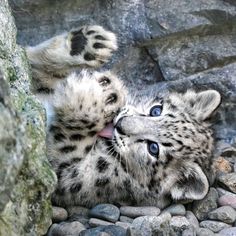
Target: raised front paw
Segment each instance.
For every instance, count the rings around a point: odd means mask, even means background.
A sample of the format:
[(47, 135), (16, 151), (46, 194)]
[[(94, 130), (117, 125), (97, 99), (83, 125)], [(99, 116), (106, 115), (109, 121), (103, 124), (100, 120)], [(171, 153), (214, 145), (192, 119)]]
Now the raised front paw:
[(111, 32), (106, 30), (100, 26), (85, 26), (77, 30), (74, 30), (70, 32), (68, 37), (70, 45), (70, 55), (76, 59), (80, 64), (86, 64), (87, 66), (96, 67), (100, 66), (104, 63), (108, 61), (111, 56), (113, 51), (117, 50), (117, 42), (115, 34)]

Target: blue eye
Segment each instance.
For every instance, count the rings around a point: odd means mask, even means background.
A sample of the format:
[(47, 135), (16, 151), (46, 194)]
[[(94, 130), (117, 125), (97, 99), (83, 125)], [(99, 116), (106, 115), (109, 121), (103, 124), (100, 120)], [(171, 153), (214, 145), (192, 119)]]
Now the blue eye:
[(162, 112), (162, 105), (156, 105), (152, 107), (150, 111), (150, 116), (155, 117), (160, 116)]
[(159, 145), (158, 144), (154, 142), (148, 141), (148, 149), (149, 153), (155, 157), (158, 157), (159, 153)]

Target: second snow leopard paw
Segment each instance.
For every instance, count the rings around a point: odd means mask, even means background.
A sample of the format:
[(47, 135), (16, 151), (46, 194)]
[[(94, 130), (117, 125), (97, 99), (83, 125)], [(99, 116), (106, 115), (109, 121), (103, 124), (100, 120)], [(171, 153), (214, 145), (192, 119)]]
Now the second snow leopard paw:
[(84, 64), (88, 66), (95, 67), (101, 66), (104, 63), (108, 61), (111, 56), (113, 51), (117, 50), (117, 42), (115, 34), (111, 32), (106, 30), (100, 26), (85, 26), (77, 30), (70, 31), (68, 38), (70, 45), (70, 55), (76, 59), (74, 60), (78, 60), (80, 64)]

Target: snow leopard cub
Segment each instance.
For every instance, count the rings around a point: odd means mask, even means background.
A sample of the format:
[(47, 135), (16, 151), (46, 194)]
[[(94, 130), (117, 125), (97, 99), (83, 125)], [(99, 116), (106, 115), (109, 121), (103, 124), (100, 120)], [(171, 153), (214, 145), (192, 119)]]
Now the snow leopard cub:
[(174, 93), (160, 99), (156, 93), (138, 100), (133, 95), (127, 93), (121, 81), (109, 71), (103, 72), (92, 72), (84, 69), (80, 73), (74, 72), (77, 67), (98, 67), (108, 60), (111, 55), (117, 48), (116, 36), (99, 26), (84, 26), (79, 29), (57, 36), (37, 46), (27, 48), (27, 52), (32, 68), (34, 80), (33, 89), (47, 105), (49, 109), (48, 118), (47, 155), (58, 177), (57, 187), (53, 195), (53, 202), (58, 205), (82, 205), (91, 207), (96, 204), (104, 202), (123, 204), (146, 205), (154, 205), (162, 208), (174, 200), (193, 200), (203, 198), (208, 191), (210, 180), (213, 172), (212, 163), (213, 137), (208, 119), (219, 105), (221, 98), (219, 93), (214, 90), (199, 92), (188, 91), (184, 94)]

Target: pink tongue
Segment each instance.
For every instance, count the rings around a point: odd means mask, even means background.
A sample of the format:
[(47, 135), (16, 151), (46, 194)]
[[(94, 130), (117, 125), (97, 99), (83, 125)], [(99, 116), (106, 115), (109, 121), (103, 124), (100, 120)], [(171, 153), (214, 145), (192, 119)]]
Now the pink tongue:
[(105, 128), (98, 133), (98, 136), (107, 138), (111, 139), (113, 134), (114, 127), (112, 123), (109, 123)]

